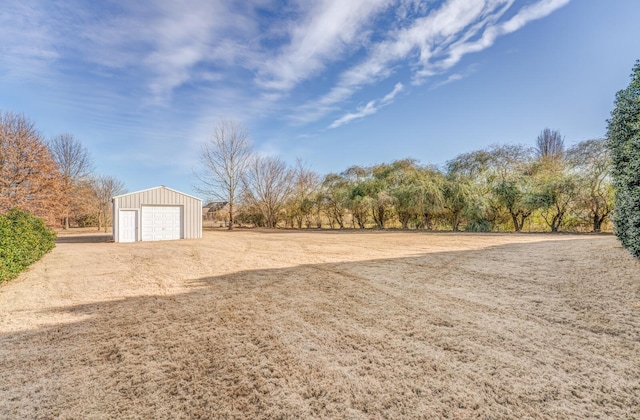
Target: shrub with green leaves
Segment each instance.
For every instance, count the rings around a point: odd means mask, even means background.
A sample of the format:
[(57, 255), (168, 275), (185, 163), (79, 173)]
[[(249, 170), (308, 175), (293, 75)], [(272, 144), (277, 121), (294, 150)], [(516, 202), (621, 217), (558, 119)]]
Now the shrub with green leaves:
[(640, 61), (637, 61), (633, 68), (631, 85), (616, 94), (615, 107), (608, 122), (608, 146), (611, 151), (613, 184), (616, 191), (615, 196), (615, 209), (613, 219), (616, 234), (626, 248), (635, 256), (640, 258)]
[(16, 209), (12, 209), (6, 214), (0, 215), (0, 283), (14, 278), (23, 270), (54, 248), (56, 236), (55, 232), (46, 227), (42, 219), (37, 218), (26, 212)]

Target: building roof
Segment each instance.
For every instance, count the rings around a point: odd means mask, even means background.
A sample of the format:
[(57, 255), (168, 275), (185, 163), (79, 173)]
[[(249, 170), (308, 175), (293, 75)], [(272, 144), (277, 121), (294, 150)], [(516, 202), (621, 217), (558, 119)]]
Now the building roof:
[(200, 198), (190, 195), (174, 189), (172, 189), (163, 185), (155, 187), (146, 189), (127, 193), (112, 197), (112, 200), (118, 198), (126, 196), (140, 193), (153, 190), (159, 189), (163, 189), (171, 191), (200, 201), (202, 201)]
[(204, 205), (203, 208), (209, 209), (208, 212), (213, 212), (221, 209), (225, 207), (225, 206), (229, 203), (225, 201), (223, 202), (210, 202)]

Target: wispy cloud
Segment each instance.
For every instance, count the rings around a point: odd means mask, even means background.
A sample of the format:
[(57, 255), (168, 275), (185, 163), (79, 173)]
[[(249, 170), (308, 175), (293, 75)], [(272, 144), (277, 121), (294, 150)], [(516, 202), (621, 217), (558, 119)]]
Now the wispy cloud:
[(468, 77), (477, 71), (479, 67), (476, 63), (468, 66), (462, 70), (455, 73), (448, 74), (443, 80), (437, 81), (430, 85), (429, 90), (434, 90), (449, 84), (463, 79)]
[(459, 73), (455, 73), (450, 75), (444, 80), (435, 84), (431, 87), (431, 90), (438, 88), (456, 81), (463, 79), (465, 77), (461, 74)]
[(445, 58), (439, 62), (435, 63), (427, 63), (422, 70), (417, 73), (417, 81), (423, 76), (431, 75), (434, 68), (439, 68), (442, 70), (446, 70), (457, 64), (464, 55), (481, 51), (492, 46), (498, 37), (514, 32), (520, 29), (530, 22), (547, 16), (559, 8), (568, 4), (570, 0), (541, 0), (536, 3), (526, 6), (521, 9), (512, 17), (506, 21), (501, 23), (495, 23), (486, 27), (479, 38), (471, 40), (467, 39), (462, 39), (454, 43), (449, 47)]
[[(498, 37), (517, 31), (532, 21), (545, 17), (566, 4), (571, 0), (447, 0), (442, 2), (409, 0), (320, 0), (312, 2), (296, 0), (249, 0), (242, 2), (219, 0), (186, 0), (182, 2), (159, 0), (107, 0), (95, 3), (73, 0), (53, 3), (46, 0), (6, 0), (0, 11), (0, 72), (18, 77), (38, 73), (42, 80), (53, 80), (69, 71), (97, 77), (101, 82), (111, 78), (138, 88), (146, 105), (171, 105), (180, 90), (211, 92), (214, 97), (202, 106), (192, 105), (196, 112), (205, 113), (211, 108), (222, 109), (230, 103), (237, 109), (247, 108), (261, 116), (269, 112), (303, 124), (317, 121), (344, 111), (345, 105), (360, 89), (376, 85), (392, 76), (417, 85), (434, 76), (444, 77), (466, 55), (489, 48)], [(374, 113), (387, 104), (384, 98), (371, 101), (358, 110), (333, 120), (333, 128)], [(458, 79), (459, 71), (445, 78), (444, 84)], [(211, 104), (218, 97), (223, 103)]]
[[(316, 100), (309, 102), (299, 109), (298, 119), (309, 122), (316, 118), (321, 118), (334, 111), (337, 105), (349, 99), (356, 92), (365, 86), (375, 84), (391, 76), (400, 68), (407, 68), (411, 71), (413, 84), (420, 84), (428, 77), (443, 73), (457, 64), (464, 55), (489, 48), (499, 36), (514, 32), (533, 20), (542, 18), (567, 4), (570, 0), (541, 0), (513, 11), (515, 0), (449, 0), (436, 9), (428, 8), (426, 14), (410, 21), (404, 26), (389, 31), (381, 36), (382, 40), (371, 46), (366, 57), (357, 64), (342, 72), (333, 88)], [(365, 106), (358, 114), (369, 115), (373, 112)], [(503, 19), (508, 12), (513, 14), (509, 19)]]
[[(194, 0), (177, 3), (158, 0), (146, 2), (142, 5), (137, 2), (122, 2), (121, 7), (125, 9), (124, 17), (114, 14), (99, 21), (97, 25), (83, 28), (84, 36), (89, 39), (96, 53), (89, 55), (88, 59), (104, 66), (118, 68), (142, 68), (148, 75), (146, 83), (153, 97), (160, 101), (167, 101), (174, 90), (189, 82), (196, 81), (205, 66), (214, 70), (211, 74), (222, 74), (216, 70), (235, 62), (243, 53), (242, 42), (258, 33), (258, 25), (253, 16), (253, 10), (233, 8), (233, 3), (219, 0)], [(214, 80), (221, 80), (218, 75)]]
[[(177, 3), (160, 0), (150, 0), (133, 2), (118, 0), (100, 2), (90, 7), (86, 3), (70, 0), (54, 5), (46, 1), (36, 1), (23, 4), (18, 1), (9, 0), (9, 6), (0, 13), (0, 35), (3, 39), (5, 60), (12, 60), (5, 66), (16, 70), (29, 64), (26, 60), (47, 60), (50, 72), (55, 71), (56, 60), (72, 60), (79, 65), (92, 65), (108, 71), (113, 75), (121, 73), (139, 78), (155, 101), (164, 102), (170, 100), (173, 91), (187, 83), (198, 81), (209, 82), (219, 80), (220, 70), (236, 63), (247, 50), (242, 45), (259, 33), (259, 24), (255, 16), (255, 8), (265, 3), (265, 0), (255, 0), (238, 5), (222, 0), (190, 0)], [(203, 74), (219, 76), (201, 78)]]
[(309, 6), (299, 21), (293, 24), (289, 30), (290, 41), (283, 46), (275, 57), (267, 59), (258, 71), (256, 82), (262, 87), (280, 90), (290, 90), (299, 83), (313, 76), (324, 69), (330, 63), (364, 42), (366, 29), (371, 26), (373, 17), (391, 3), (391, 0), (325, 0), (323, 1), (301, 3)]
[(392, 91), (379, 100), (371, 100), (364, 106), (360, 108), (355, 112), (346, 114), (332, 122), (329, 128), (336, 128), (357, 119), (360, 119), (373, 114), (377, 113), (379, 109), (390, 104), (398, 93), (404, 90), (402, 83), (397, 83)]
[(45, 72), (48, 65), (60, 57), (55, 45), (55, 36), (48, 25), (46, 25), (47, 15), (42, 9), (29, 7), (29, 5), (21, 2), (10, 2), (0, 7), (0, 58), (0, 68), (3, 72), (5, 77), (11, 78), (18, 77), (36, 77)]

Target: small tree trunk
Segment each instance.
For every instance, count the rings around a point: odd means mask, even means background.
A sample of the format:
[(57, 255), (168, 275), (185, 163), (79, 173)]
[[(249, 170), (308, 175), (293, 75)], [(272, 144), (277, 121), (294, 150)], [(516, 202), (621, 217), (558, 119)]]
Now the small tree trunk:
[(403, 230), (407, 230), (408, 229), (408, 225), (410, 218), (410, 214), (407, 212), (400, 212), (402, 213), (398, 214), (398, 218), (401, 223), (402, 228)]
[(516, 213), (510, 212), (512, 219), (515, 231), (516, 232), (520, 232), (521, 228), (521, 227), (520, 223), (518, 219), (518, 215)]
[(231, 199), (229, 202), (229, 223), (228, 230), (233, 230), (233, 226), (234, 222), (233, 217), (233, 202)]
[(598, 214), (594, 214), (593, 221), (593, 232), (598, 233), (602, 232), (601, 231), (602, 222), (604, 221), (604, 217), (600, 217)]
[(423, 213), (423, 220), (424, 228), (427, 230), (432, 230), (432, 226), (431, 217), (429, 213)]
[(459, 231), (459, 227), (460, 221), (459, 216), (457, 213), (453, 215), (452, 222), (452, 227), (454, 232), (458, 232)]
[[(338, 222), (339, 228), (340, 229), (344, 229), (344, 222), (342, 214), (339, 211), (335, 210), (334, 213), (334, 217), (337, 224)], [(333, 229), (333, 226), (332, 227)]]
[(354, 217), (357, 222), (358, 228), (363, 229), (365, 228), (364, 221), (364, 217), (360, 214), (356, 214)]

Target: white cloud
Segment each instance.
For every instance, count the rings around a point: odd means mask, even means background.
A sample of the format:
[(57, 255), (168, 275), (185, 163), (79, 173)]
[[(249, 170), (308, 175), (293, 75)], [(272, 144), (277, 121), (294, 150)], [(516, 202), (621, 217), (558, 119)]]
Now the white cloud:
[(392, 2), (391, 0), (321, 0), (323, 1), (303, 3), (311, 6), (304, 13), (303, 17), (290, 28), (289, 32), (290, 40), (275, 57), (264, 62), (258, 72), (256, 83), (266, 88), (280, 90), (290, 90), (302, 81), (307, 79), (323, 70), (329, 62), (336, 60), (356, 46), (363, 42), (362, 36), (364, 29), (371, 25), (374, 16)]
[[(444, 70), (449, 69), (459, 62), (462, 57), (467, 54), (481, 51), (493, 45), (496, 39), (500, 36), (508, 34), (520, 29), (531, 21), (544, 17), (561, 7), (569, 3), (569, 0), (542, 0), (534, 4), (525, 7), (518, 11), (515, 15), (505, 22), (487, 27), (480, 38), (469, 42), (466, 38), (451, 45), (447, 53), (447, 57), (435, 65), (430, 67), (428, 64), (423, 72), (428, 73), (428, 68), (437, 66)], [(418, 72), (419, 78), (422, 72)]]
[[(16, 77), (39, 73), (42, 80), (57, 80), (45, 72), (63, 72), (55, 62), (73, 63), (81, 71), (106, 78), (123, 78), (128, 83), (143, 86), (148, 94), (144, 103), (171, 105), (174, 92), (191, 84), (220, 98), (219, 109), (230, 103), (237, 109), (247, 109), (257, 114), (289, 112), (288, 119), (300, 123), (316, 121), (339, 111), (345, 102), (365, 86), (374, 85), (402, 71), (407, 71), (412, 82), (417, 85), (433, 75), (444, 75), (466, 55), (489, 48), (498, 37), (519, 30), (531, 21), (544, 17), (567, 4), (570, 0), (539, 0), (520, 6), (516, 0), (447, 0), (443, 2), (411, 0), (319, 0), (311, 2), (300, 0), (252, 0), (241, 2), (222, 0), (186, 0), (180, 3), (161, 0), (107, 0), (93, 4), (80, 0), (68, 0), (54, 4), (46, 0), (5, 0), (0, 11), (0, 68)], [(368, 103), (356, 112), (345, 115), (331, 123), (340, 125), (375, 112), (386, 103), (383, 98)], [(308, 101), (308, 90), (302, 91), (302, 82), (310, 82), (318, 93), (315, 100)], [(443, 84), (455, 80), (454, 73)]]
[[(35, 1), (30, 3), (8, 0), (10, 5), (0, 11), (0, 36), (3, 40), (3, 55), (11, 68), (28, 67), (26, 60), (46, 60), (50, 72), (56, 71), (53, 65), (57, 59), (70, 60), (81, 65), (96, 65), (115, 74), (121, 73), (134, 74), (146, 85), (151, 95), (159, 102), (166, 102), (175, 89), (191, 81), (202, 81), (203, 67), (223, 67), (233, 65), (248, 52), (241, 45), (259, 33), (254, 7), (263, 6), (266, 0), (255, 0), (238, 4), (221, 0), (190, 0), (179, 2), (170, 2), (162, 0), (131, 1), (115, 0), (101, 2), (92, 7), (81, 1), (71, 0), (54, 5), (46, 1)], [(221, 72), (206, 70), (212, 74)]]
[(23, 2), (17, 1), (13, 2), (9, 1), (0, 7), (0, 58), (0, 69), (4, 70), (4, 77), (18, 78), (23, 77), (41, 77), (49, 64), (59, 58), (59, 53), (55, 45), (55, 37), (47, 23), (47, 13), (40, 8), (31, 7)]
[(431, 90), (436, 89), (443, 86), (459, 80), (463, 79), (465, 76), (459, 73), (456, 73), (449, 75), (446, 79), (433, 85), (430, 89)]
[[(299, 108), (297, 119), (304, 121), (311, 121), (315, 118), (321, 118), (334, 110), (336, 105), (348, 99), (357, 91), (367, 85), (371, 85), (388, 78), (400, 68), (406, 65), (411, 70), (413, 84), (421, 84), (425, 78), (445, 72), (457, 64), (464, 55), (481, 51), (493, 45), (497, 37), (518, 30), (531, 21), (544, 17), (567, 4), (570, 0), (541, 0), (518, 9), (511, 18), (503, 22), (500, 21), (515, 4), (515, 0), (451, 0), (436, 9), (428, 9), (425, 15), (414, 19), (405, 26), (387, 32), (379, 43), (373, 45), (365, 59), (344, 71), (340, 76), (335, 86), (318, 99), (310, 102)], [(353, 115), (369, 115), (370, 111), (366, 107)], [(348, 113), (347, 121), (355, 119)], [(456, 76), (452, 76), (447, 82), (455, 80)], [(332, 124), (342, 121), (342, 118)]]
[(360, 119), (373, 114), (377, 112), (377, 108), (375, 106), (375, 101), (370, 101), (363, 107), (359, 108), (356, 112), (352, 113), (348, 113), (337, 119), (338, 120), (333, 121), (329, 128), (336, 128), (346, 124), (356, 119)]
[(396, 83), (393, 90), (382, 98), (381, 103), (384, 104), (390, 103), (395, 97), (397, 94), (404, 90), (404, 87), (402, 83)]
[(332, 122), (329, 128), (336, 128), (346, 124), (354, 120), (363, 118), (370, 115), (377, 113), (379, 109), (390, 104), (398, 93), (404, 90), (402, 83), (397, 83), (392, 91), (379, 100), (370, 100), (365, 106), (360, 108), (355, 112), (346, 114)]
[(233, 63), (243, 52), (243, 48), (233, 48), (236, 43), (257, 33), (257, 25), (251, 14), (243, 10), (233, 9), (233, 3), (222, 1), (193, 0), (179, 3), (157, 0), (145, 2), (142, 6), (136, 2), (123, 2), (121, 6), (125, 9), (124, 18), (117, 14), (111, 15), (92, 26), (83, 28), (84, 36), (90, 40), (95, 53), (88, 55), (88, 59), (104, 66), (116, 68), (143, 67), (148, 74), (148, 86), (152, 94), (158, 101), (166, 102), (176, 88), (196, 79), (200, 71), (199, 65), (217, 65)]
[(562, 7), (568, 4), (571, 0), (541, 0), (536, 3), (526, 6), (517, 14), (502, 26), (504, 33), (510, 33), (520, 29), (530, 22), (547, 16)]

